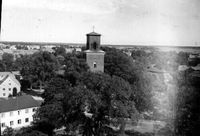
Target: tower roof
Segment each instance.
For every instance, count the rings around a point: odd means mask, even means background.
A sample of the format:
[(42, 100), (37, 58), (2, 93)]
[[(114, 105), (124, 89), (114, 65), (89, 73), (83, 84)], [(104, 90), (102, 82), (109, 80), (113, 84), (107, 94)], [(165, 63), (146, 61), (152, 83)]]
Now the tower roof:
[(88, 53), (104, 53), (105, 55), (105, 52), (104, 51), (99, 49), (100, 50), (86, 50), (83, 52)]
[(90, 32), (92, 33), (88, 33), (87, 36), (100, 36), (102, 35), (95, 32)]

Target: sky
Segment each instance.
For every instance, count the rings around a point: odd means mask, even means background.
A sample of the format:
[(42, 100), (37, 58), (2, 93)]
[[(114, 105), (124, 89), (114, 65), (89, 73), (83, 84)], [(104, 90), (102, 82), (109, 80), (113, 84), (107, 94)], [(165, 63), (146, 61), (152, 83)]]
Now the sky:
[(200, 45), (200, 0), (3, 0), (2, 19), (2, 27), (1, 40), (6, 41), (46, 42), (78, 43), (86, 43), (86, 34), (93, 31), (93, 25), (95, 28), (95, 32), (102, 34), (101, 43), (106, 44), (140, 45), (193, 45)]

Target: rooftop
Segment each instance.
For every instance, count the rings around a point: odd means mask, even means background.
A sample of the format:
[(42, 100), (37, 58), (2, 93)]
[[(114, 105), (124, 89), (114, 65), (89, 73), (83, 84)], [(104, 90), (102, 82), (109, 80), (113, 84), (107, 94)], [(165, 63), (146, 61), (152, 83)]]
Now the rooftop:
[(89, 35), (96, 36), (100, 36), (102, 35), (95, 32), (90, 32), (92, 33), (88, 33), (87, 36)]
[(99, 49), (100, 50), (85, 50), (86, 53), (106, 53), (104, 51)]
[(24, 96), (13, 97), (6, 99), (0, 99), (0, 113), (5, 112), (14, 111), (22, 109), (30, 108), (35, 107), (39, 107), (40, 105), (40, 104), (37, 100), (33, 99), (33, 97), (29, 95), (22, 95)]
[(15, 77), (16, 71), (15, 73), (9, 72), (0, 72), (0, 84), (1, 84), (9, 77), (17, 84), (20, 86), (21, 86), (19, 82)]

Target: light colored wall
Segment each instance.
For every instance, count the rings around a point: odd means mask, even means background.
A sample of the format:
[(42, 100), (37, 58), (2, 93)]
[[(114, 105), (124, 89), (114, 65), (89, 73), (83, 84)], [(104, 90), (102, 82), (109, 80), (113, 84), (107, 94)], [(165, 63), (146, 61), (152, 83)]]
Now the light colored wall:
[[(91, 71), (94, 72), (98, 72), (99, 71), (104, 72), (104, 53), (100, 53), (92, 52), (94, 53), (91, 52), (86, 54), (86, 59), (87, 63), (90, 68)], [(96, 62), (97, 66), (95, 69), (93, 66), (94, 62)]]
[[(34, 107), (30, 108), (26, 108), (28, 109), (28, 113), (26, 113), (26, 109), (19, 110), (15, 111), (11, 111), (13, 112), (11, 116), (10, 112), (8, 112), (0, 113), (0, 120), (2, 126), (2, 123), (5, 123), (6, 126), (14, 128), (12, 129), (19, 129), (19, 128), (31, 125), (31, 123), (33, 120), (33, 116), (35, 112), (34, 110), (33, 112), (33, 109), (37, 109), (37, 107)], [(1, 131), (3, 132), (6, 127), (2, 127), (1, 125)], [(10, 125), (10, 121), (13, 121), (14, 124), (12, 126)], [(25, 122), (26, 117), (27, 118), (29, 118), (29, 121), (27, 122)], [(18, 120), (21, 119), (21, 124), (18, 124)], [(18, 114), (18, 111), (20, 111), (20, 114)], [(3, 116), (1, 115), (4, 114)]]
[[(0, 85), (0, 97), (7, 97), (10, 95), (8, 94), (13, 94), (13, 88), (16, 87), (17, 89), (17, 93), (21, 92), (20, 91), (20, 86), (16, 83), (9, 77)], [(5, 92), (5, 96), (3, 95)], [(5, 88), (5, 90), (2, 89)], [(9, 89), (10, 87), (10, 91)]]

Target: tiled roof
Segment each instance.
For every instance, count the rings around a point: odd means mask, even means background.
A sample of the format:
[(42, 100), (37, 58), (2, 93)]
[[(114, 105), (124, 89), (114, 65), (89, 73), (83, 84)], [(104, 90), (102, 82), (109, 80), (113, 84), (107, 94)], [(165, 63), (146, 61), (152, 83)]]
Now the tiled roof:
[(87, 36), (89, 35), (98, 36), (102, 35), (95, 32), (90, 32), (92, 33), (88, 33)]
[(13, 97), (6, 99), (0, 99), (0, 113), (5, 112), (14, 111), (18, 110), (23, 109), (34, 107), (39, 107), (40, 105), (40, 104), (37, 100), (33, 99), (33, 97), (29, 95), (22, 95), (24, 96)]
[(1, 81), (0, 79), (0, 84), (2, 84), (9, 76), (10, 75), (6, 75)]

